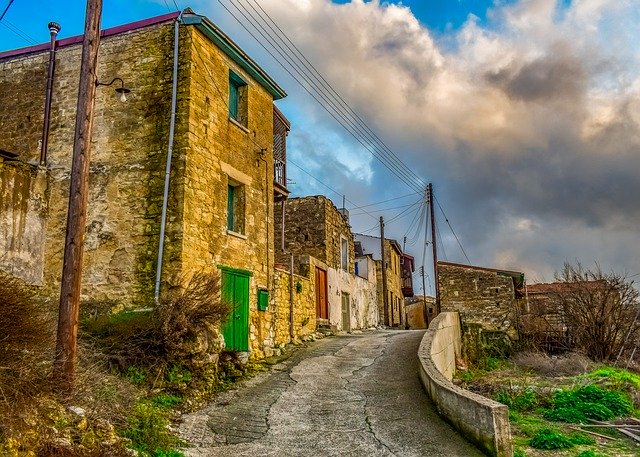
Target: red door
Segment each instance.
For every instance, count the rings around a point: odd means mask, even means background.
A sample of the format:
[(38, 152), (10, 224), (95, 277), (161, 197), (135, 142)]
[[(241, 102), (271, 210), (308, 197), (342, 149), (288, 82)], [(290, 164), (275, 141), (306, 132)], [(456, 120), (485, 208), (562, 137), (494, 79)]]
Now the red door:
[(328, 314), (327, 289), (327, 272), (323, 270), (316, 266), (315, 274), (316, 284), (316, 312), (317, 318), (325, 319), (329, 318)]

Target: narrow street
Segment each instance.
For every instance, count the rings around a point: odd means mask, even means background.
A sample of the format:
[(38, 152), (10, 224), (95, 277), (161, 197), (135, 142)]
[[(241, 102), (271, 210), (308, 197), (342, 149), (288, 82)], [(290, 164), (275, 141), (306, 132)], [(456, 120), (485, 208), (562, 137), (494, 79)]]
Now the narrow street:
[(192, 445), (184, 453), (189, 456), (300, 456), (304, 455), (333, 456), (451, 456), (471, 457), (484, 455), (440, 418), (423, 390), (418, 377), (417, 349), (424, 331), (377, 331), (358, 335), (340, 336), (320, 340), (301, 350), (266, 374), (249, 381), (245, 387), (222, 395), (212, 404), (201, 411), (184, 416), (179, 430), (181, 436)]

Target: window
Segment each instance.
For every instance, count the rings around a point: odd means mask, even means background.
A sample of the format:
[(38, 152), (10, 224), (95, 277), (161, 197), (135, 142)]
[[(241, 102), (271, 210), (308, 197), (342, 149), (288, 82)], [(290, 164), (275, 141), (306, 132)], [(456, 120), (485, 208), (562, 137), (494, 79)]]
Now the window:
[(341, 268), (344, 270), (348, 270), (349, 266), (349, 262), (348, 241), (346, 238), (341, 238)]
[(229, 117), (245, 127), (247, 126), (247, 99), (248, 87), (246, 82), (239, 76), (230, 70), (229, 77)]
[(244, 210), (245, 206), (244, 189), (243, 185), (234, 183), (230, 180), (228, 186), (227, 226), (227, 230), (239, 234), (244, 234)]

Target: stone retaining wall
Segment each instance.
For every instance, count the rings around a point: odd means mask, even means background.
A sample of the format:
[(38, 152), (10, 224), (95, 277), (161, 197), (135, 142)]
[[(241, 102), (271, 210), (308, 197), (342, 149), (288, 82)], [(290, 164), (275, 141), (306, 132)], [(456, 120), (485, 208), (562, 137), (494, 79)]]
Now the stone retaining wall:
[(439, 413), (468, 439), (489, 455), (499, 457), (513, 457), (513, 452), (507, 406), (468, 391), (456, 386), (451, 382), (455, 369), (456, 356), (460, 357), (461, 345), (461, 329), (458, 312), (442, 313), (436, 317), (425, 334), (418, 352), (420, 363), (420, 377), (424, 388), (436, 405)]

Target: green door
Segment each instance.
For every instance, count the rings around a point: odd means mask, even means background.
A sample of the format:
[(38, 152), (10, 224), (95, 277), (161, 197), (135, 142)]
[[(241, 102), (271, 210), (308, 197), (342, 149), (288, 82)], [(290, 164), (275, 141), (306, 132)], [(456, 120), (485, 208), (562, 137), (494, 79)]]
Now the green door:
[(222, 329), (223, 336), (225, 340), (226, 349), (236, 351), (248, 352), (248, 329), (249, 323), (248, 319), (249, 303), (249, 275), (241, 272), (223, 270), (222, 275), (222, 298), (230, 303), (233, 308), (226, 323), (224, 325)]

